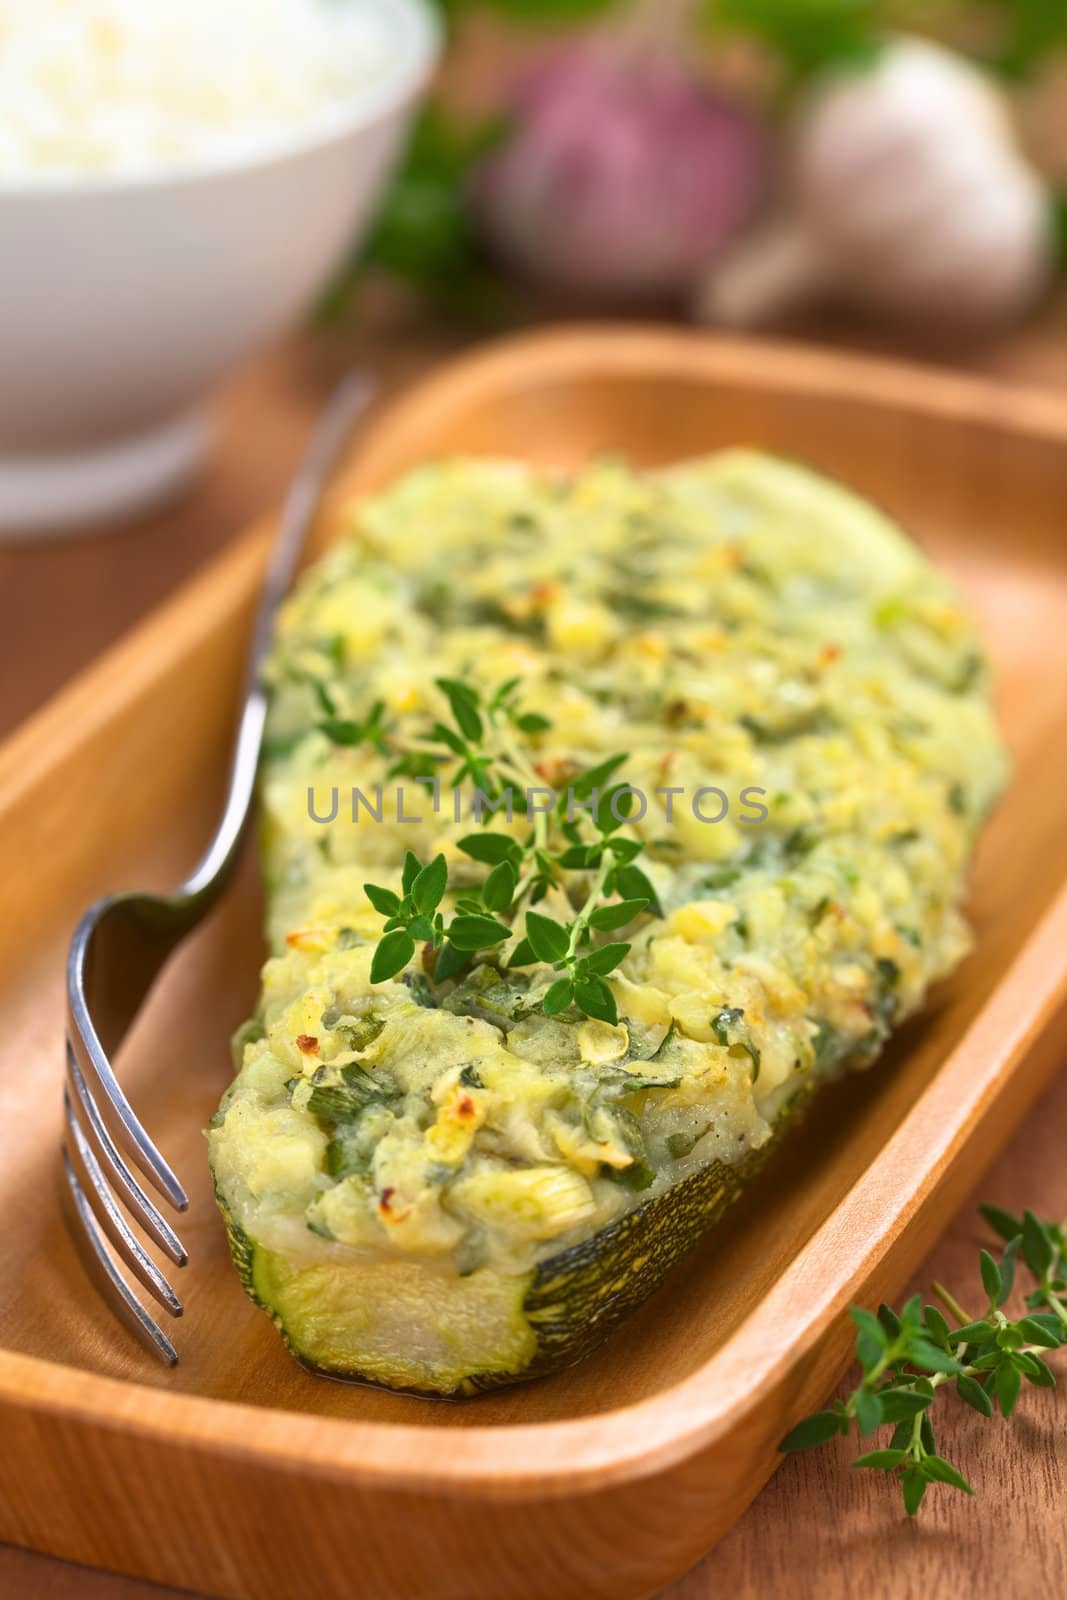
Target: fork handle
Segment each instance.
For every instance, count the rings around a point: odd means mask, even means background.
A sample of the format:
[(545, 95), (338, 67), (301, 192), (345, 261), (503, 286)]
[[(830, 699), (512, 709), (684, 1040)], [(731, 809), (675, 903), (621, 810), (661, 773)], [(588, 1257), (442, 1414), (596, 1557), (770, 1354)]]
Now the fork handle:
[(327, 479), (354, 426), (373, 398), (376, 384), (367, 374), (356, 372), (344, 379), (334, 392), (315, 429), (290, 488), (267, 569), (254, 627), (246, 671), (244, 699), (224, 805), (215, 833), (195, 868), (176, 892), (181, 897), (212, 902), (225, 886), (237, 861), (252, 806), (269, 701), (261, 670), (271, 645), (277, 611), (287, 593), (307, 537), (319, 507)]

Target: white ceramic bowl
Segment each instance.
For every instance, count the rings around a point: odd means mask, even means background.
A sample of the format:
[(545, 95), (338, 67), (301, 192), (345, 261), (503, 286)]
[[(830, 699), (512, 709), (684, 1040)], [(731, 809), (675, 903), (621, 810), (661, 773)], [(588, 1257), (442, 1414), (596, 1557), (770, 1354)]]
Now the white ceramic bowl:
[(313, 130), (274, 141), (260, 153), (172, 174), (0, 186), (0, 534), (26, 534), (90, 525), (143, 508), (175, 489), (198, 466), (210, 436), (207, 401), (220, 379), (302, 316), (369, 220), (403, 143), (417, 100), (436, 59), (439, 41), (433, 17), (423, 0), (375, 0), (396, 39), (387, 71)]

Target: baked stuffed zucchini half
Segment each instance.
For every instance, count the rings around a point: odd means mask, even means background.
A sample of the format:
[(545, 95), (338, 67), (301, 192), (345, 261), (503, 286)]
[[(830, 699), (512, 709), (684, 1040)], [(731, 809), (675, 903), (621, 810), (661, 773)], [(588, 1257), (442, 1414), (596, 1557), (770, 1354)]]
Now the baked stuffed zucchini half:
[[(460, 461), (425, 466), (353, 513), (350, 533), (307, 575), (283, 611), (271, 663), (272, 707), (261, 789), (270, 948), (258, 1011), (236, 1040), (237, 1071), (207, 1134), (216, 1190), (241, 1278), (301, 1362), (324, 1374), (452, 1396), (546, 1373), (587, 1355), (723, 1213), (817, 1085), (875, 1060), (889, 1032), (968, 951), (960, 904), (974, 834), (1005, 779), (1005, 755), (989, 704), (986, 659), (952, 588), (878, 511), (804, 469), (751, 452), (733, 452), (647, 474), (608, 460), (564, 480), (511, 463)], [(609, 822), (603, 807), (623, 784), (630, 799)], [(517, 784), (509, 816), (499, 774)]]

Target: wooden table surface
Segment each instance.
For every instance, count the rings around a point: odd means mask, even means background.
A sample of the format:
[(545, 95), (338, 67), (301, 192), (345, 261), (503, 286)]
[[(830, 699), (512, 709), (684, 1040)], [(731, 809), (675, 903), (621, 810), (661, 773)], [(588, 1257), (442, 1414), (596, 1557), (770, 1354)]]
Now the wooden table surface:
[[(848, 1471), (849, 1450), (838, 1443), (787, 1461), (723, 1542), (662, 1598), (668, 1600), (785, 1596), (826, 1600), (931, 1600), (962, 1594), (974, 1599), (1067, 1595), (1067, 1459), (1063, 1395), (1028, 1388), (1013, 1423), (986, 1423), (949, 1397), (943, 1447), (977, 1488), (977, 1502), (942, 1487), (931, 1491), (918, 1521), (908, 1523), (883, 1475)], [(376, 373), (386, 396), (459, 344), (461, 338), (381, 289), (368, 295), (358, 326), (302, 340), (273, 355), (236, 383), (221, 405), (219, 447), (200, 481), (177, 506), (142, 523), (81, 539), (0, 546), (5, 645), (0, 662), (0, 735), (13, 726), (280, 496), (310, 420), (332, 379), (345, 367), (361, 363)], [(1062, 1074), (981, 1188), (981, 1198), (1058, 1217), (1067, 1212), (1067, 1078)], [(169, 1591), (0, 1546), (0, 1593), (11, 1600), (161, 1600)], [(1067, 386), (1067, 307), (1065, 302), (1010, 340), (967, 358), (968, 363), (1023, 382)], [(945, 1280), (967, 1298), (984, 1229), (970, 1204), (953, 1220), (914, 1287)], [(880, 343), (840, 326), (832, 331), (850, 342)], [(277, 1600), (312, 1600), (280, 1593)]]

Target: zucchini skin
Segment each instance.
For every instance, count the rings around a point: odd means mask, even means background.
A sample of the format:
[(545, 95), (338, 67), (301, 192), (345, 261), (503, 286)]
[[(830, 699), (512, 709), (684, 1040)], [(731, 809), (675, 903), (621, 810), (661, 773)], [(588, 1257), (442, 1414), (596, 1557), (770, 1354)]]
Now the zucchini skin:
[(390, 1381), (363, 1369), (325, 1363), (309, 1354), (283, 1316), (256, 1284), (257, 1245), (237, 1222), (216, 1188), (234, 1266), (249, 1297), (271, 1317), (289, 1353), (311, 1374), (420, 1396), (459, 1399), (548, 1375), (584, 1360), (631, 1314), (651, 1296), (669, 1272), (696, 1246), (761, 1170), (790, 1127), (802, 1116), (816, 1088), (813, 1084), (798, 1092), (779, 1114), (770, 1140), (733, 1167), (717, 1160), (624, 1215), (589, 1238), (544, 1260), (528, 1277), (521, 1310), (535, 1338), (530, 1359), (513, 1367), (470, 1374), (457, 1381)]

